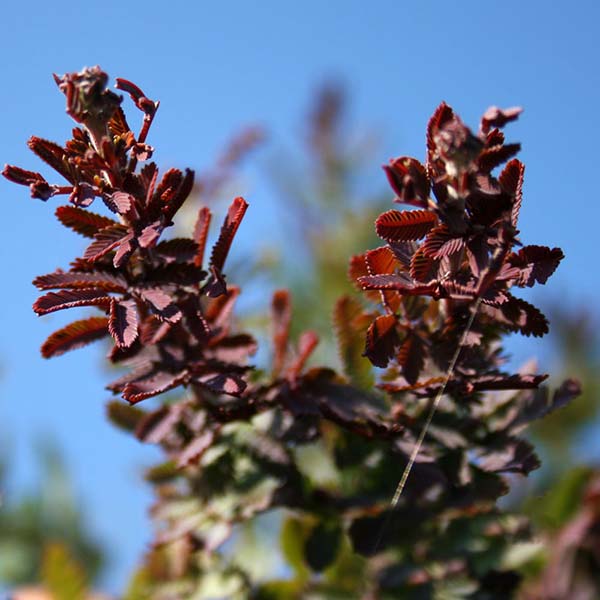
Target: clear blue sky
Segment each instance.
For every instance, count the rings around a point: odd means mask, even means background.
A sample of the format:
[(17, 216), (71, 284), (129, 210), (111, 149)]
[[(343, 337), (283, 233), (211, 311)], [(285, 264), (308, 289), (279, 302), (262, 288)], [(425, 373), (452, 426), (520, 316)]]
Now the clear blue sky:
[[(382, 181), (380, 165), (396, 154), (424, 155), (424, 124), (439, 102), (446, 99), (473, 128), (488, 105), (525, 107), (523, 117), (508, 129), (510, 139), (522, 141), (527, 173), (521, 227), (526, 242), (562, 246), (567, 256), (547, 291), (576, 305), (582, 298), (595, 299), (600, 291), (595, 260), (600, 211), (596, 179), (598, 172), (598, 109), (600, 105), (598, 26), (600, 11), (596, 2), (505, 1), (419, 2), (386, 1), (220, 2), (40, 2), (24, 1), (5, 3), (0, 30), (2, 88), (0, 92), (0, 161), (44, 171), (24, 143), (32, 133), (63, 143), (72, 127), (64, 112), (64, 101), (50, 75), (98, 64), (112, 75), (131, 79), (162, 104), (149, 142), (156, 146), (159, 166), (207, 167), (229, 136), (244, 124), (261, 123), (269, 128), (272, 141), (291, 144), (299, 136), (308, 100), (317, 83), (332, 75), (343, 78), (351, 93), (353, 122), (380, 130), (384, 146), (373, 166), (372, 177)], [(156, 453), (114, 430), (104, 419), (105, 383), (111, 375), (101, 370), (99, 348), (86, 349), (48, 362), (39, 357), (38, 346), (62, 321), (60, 317), (37, 319), (29, 308), (37, 295), (30, 283), (34, 276), (67, 264), (83, 248), (83, 241), (54, 224), (54, 202), (31, 201), (26, 190), (2, 180), (0, 186), (3, 215), (0, 225), (0, 255), (3, 268), (0, 301), (0, 437), (8, 436), (14, 455), (14, 483), (21, 490), (36, 482), (31, 444), (42, 431), (57, 437), (66, 454), (76, 488), (94, 529), (114, 557), (105, 581), (107, 590), (119, 590), (150, 537), (146, 513), (151, 497), (139, 478), (140, 467), (151, 463)], [(257, 170), (244, 179), (247, 188), (239, 190), (252, 204), (242, 229), (242, 242), (270, 235), (272, 225), (265, 210), (276, 200)], [(522, 358), (539, 352), (540, 344), (528, 339), (514, 351)]]

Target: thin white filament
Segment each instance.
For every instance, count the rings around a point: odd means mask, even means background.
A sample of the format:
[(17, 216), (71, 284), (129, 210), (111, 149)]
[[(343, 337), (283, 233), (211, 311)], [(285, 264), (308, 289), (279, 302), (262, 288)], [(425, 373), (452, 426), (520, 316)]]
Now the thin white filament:
[(453, 375), (456, 364), (462, 348), (465, 344), (481, 302), (481, 296), (479, 296), (474, 305), (460, 341), (449, 364), (443, 383), (430, 406), (425, 422), (411, 453), (409, 460), (403, 472), (390, 504), (391, 509), (386, 520), (381, 529), (372, 552), (376, 552), (380, 543), (384, 532), (388, 525), (392, 515), (401, 497), (407, 482), (409, 476), (413, 468), (435, 414), (438, 408), (448, 383)]

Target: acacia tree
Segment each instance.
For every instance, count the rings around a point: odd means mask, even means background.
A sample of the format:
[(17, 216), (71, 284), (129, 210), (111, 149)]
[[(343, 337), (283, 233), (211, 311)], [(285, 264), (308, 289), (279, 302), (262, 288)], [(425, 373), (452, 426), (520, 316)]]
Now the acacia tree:
[[(94, 306), (102, 315), (80, 319), (52, 334), (41, 347), (44, 357), (55, 356), (107, 336), (113, 341), (108, 360), (128, 370), (107, 387), (125, 400), (109, 404), (109, 418), (145, 442), (161, 445), (165, 460), (146, 474), (158, 496), (152, 511), (157, 534), (127, 597), (177, 598), (438, 597), (505, 598), (517, 592), (522, 576), (510, 550), (530, 533), (525, 517), (501, 511), (496, 501), (508, 491), (513, 474), (528, 475), (540, 462), (521, 432), (532, 421), (565, 404), (580, 392), (577, 383), (569, 379), (551, 395), (541, 386), (546, 375), (504, 372), (501, 340), (505, 331), (540, 336), (548, 331), (547, 319), (536, 307), (512, 294), (513, 289), (546, 282), (564, 255), (559, 248), (521, 245), (518, 228), (524, 168), (515, 158), (520, 145), (506, 143), (501, 129), (520, 114), (518, 109), (485, 111), (477, 134), (470, 131), (448, 105), (442, 103), (428, 123), (426, 162), (402, 156), (384, 168), (397, 202), (417, 209), (385, 211), (376, 221), (376, 231), (386, 244), (351, 258), (349, 275), (363, 296), (343, 296), (336, 305), (334, 320), (344, 372), (306, 365), (319, 339), (309, 330), (290, 340), (291, 297), (285, 290), (276, 291), (271, 302), (272, 360), (267, 372), (254, 370), (249, 361), (257, 345), (251, 334), (237, 330), (232, 310), (241, 289), (228, 283), (223, 270), (232, 242), (248, 206), (243, 198), (233, 200), (207, 261), (204, 253), (212, 214), (205, 206), (199, 210), (192, 238), (162, 238), (193, 188), (194, 172), (171, 169), (160, 176), (147, 137), (158, 106), (131, 82), (117, 78), (117, 88), (127, 93), (145, 117), (137, 135), (129, 128), (119, 95), (107, 89), (108, 76), (97, 67), (55, 78), (67, 101), (67, 112), (78, 124), (65, 147), (33, 136), (28, 146), (67, 181), (52, 185), (41, 174), (9, 165), (3, 170), (7, 179), (30, 187), (32, 197), (44, 200), (63, 195), (70, 201), (55, 211), (62, 224), (91, 240), (87, 248), (69, 267), (34, 279), (44, 293), (33, 306), (39, 316), (69, 308)], [(287, 564), (262, 573), (236, 551), (234, 542), (244, 525), (274, 514), (280, 526), (279, 549)], [(139, 409), (139, 402), (184, 387), (188, 393), (153, 410)], [(88, 210), (98, 199), (115, 215), (113, 219)], [(379, 368), (377, 380), (369, 363)], [(407, 476), (397, 485), (403, 467)]]

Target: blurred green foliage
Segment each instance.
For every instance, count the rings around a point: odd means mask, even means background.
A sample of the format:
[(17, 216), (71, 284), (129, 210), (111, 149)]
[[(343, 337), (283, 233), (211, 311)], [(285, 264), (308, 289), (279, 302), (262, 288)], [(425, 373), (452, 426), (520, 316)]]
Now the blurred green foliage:
[[(37, 449), (40, 477), (37, 488), (23, 497), (12, 497), (8, 483), (8, 467), (2, 470), (0, 481), (2, 500), (0, 507), (0, 583), (8, 587), (39, 582), (55, 568), (44, 567), (44, 552), (48, 551), (47, 560), (58, 561), (64, 553), (69, 552), (76, 556), (88, 582), (98, 578), (104, 563), (104, 552), (87, 528), (82, 507), (76, 499), (66, 466), (56, 445), (46, 440), (38, 443)], [(8, 462), (7, 454), (3, 461)]]

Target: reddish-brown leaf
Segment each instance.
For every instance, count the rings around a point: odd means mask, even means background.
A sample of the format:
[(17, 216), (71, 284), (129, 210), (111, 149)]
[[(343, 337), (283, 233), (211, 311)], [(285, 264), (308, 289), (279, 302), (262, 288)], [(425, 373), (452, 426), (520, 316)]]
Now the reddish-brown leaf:
[(290, 324), (291, 322), (291, 300), (289, 291), (281, 289), (274, 292), (272, 299), (271, 308), (273, 328), (273, 366), (272, 370), (274, 379), (281, 373), (287, 357)]
[(397, 356), (397, 361), (401, 368), (403, 376), (407, 381), (411, 385), (416, 383), (423, 368), (425, 359), (424, 350), (424, 346), (420, 337), (415, 332), (410, 332), (403, 341)]
[(165, 337), (171, 328), (171, 324), (160, 319), (155, 315), (149, 315), (140, 325), (140, 340), (143, 345), (152, 345), (157, 343)]
[[(395, 256), (389, 246), (385, 246), (368, 251), (365, 255), (365, 261), (369, 275), (392, 274), (396, 271), (399, 266)], [(380, 291), (382, 304), (391, 312), (396, 312), (400, 306), (401, 298), (396, 292), (392, 291), (388, 292)]]
[(156, 247), (156, 252), (162, 256), (169, 263), (186, 263), (192, 260), (196, 255), (198, 250), (198, 246), (196, 242), (189, 238), (174, 238), (160, 242)]
[(60, 174), (68, 181), (73, 184), (75, 181), (67, 157), (65, 149), (53, 142), (33, 136), (28, 140), (28, 147), (40, 158)]
[(53, 289), (57, 288), (68, 289), (85, 289), (93, 288), (107, 292), (124, 292), (127, 287), (127, 283), (124, 278), (117, 274), (106, 273), (101, 271), (93, 272), (66, 272), (56, 271), (56, 272), (40, 276), (33, 280), (33, 284), (40, 289)]
[(41, 182), (47, 183), (43, 176), (39, 173), (30, 171), (11, 165), (6, 165), (2, 172), (3, 176), (10, 181), (23, 185), (29, 185)]
[(41, 347), (41, 352), (44, 358), (48, 358), (60, 355), (68, 351), (81, 347), (105, 336), (108, 335), (108, 319), (104, 317), (93, 317), (73, 322), (50, 335)]
[(475, 391), (521, 390), (526, 389), (537, 389), (541, 383), (547, 379), (549, 375), (519, 374), (511, 375), (487, 375), (474, 378), (469, 381), (469, 385)]
[(94, 290), (85, 289), (81, 290), (63, 290), (56, 292), (50, 292), (41, 297), (34, 303), (33, 308), (38, 315), (42, 315), (69, 308), (83, 306), (98, 306), (106, 309), (110, 306), (111, 298), (104, 292), (100, 290)]
[(186, 169), (185, 174), (176, 188), (172, 192), (164, 193), (161, 197), (165, 203), (162, 209), (162, 211), (166, 219), (170, 222), (176, 213), (181, 207), (193, 189), (194, 181), (194, 170)]
[(182, 372), (175, 374), (165, 372), (161, 372), (144, 379), (140, 379), (126, 384), (122, 391), (122, 397), (132, 404), (134, 404), (143, 400), (157, 395), (179, 386), (186, 380), (186, 373)]
[(112, 211), (121, 215), (130, 221), (133, 221), (139, 218), (137, 207), (137, 202), (134, 196), (125, 192), (120, 191), (116, 191), (105, 200), (106, 203)]
[(171, 295), (158, 288), (143, 288), (138, 290), (140, 297), (149, 304), (155, 314), (159, 319), (173, 323), (177, 322), (182, 318), (182, 313), (178, 306), (173, 301)]
[(434, 212), (426, 210), (404, 211), (390, 210), (380, 215), (376, 221), (376, 230), (378, 235), (387, 241), (418, 240), (425, 236), (437, 223), (437, 217)]
[(67, 227), (86, 237), (92, 238), (102, 229), (112, 226), (120, 225), (112, 219), (71, 205), (65, 205), (57, 208), (55, 213), (60, 222)]
[(454, 118), (454, 111), (443, 101), (437, 108), (427, 124), (427, 139), (428, 159), (428, 163), (432, 162), (436, 147), (435, 136), (440, 129)]
[(258, 347), (256, 340), (249, 334), (242, 333), (235, 335), (229, 336), (222, 338), (208, 348), (205, 354), (213, 359), (223, 363), (241, 364), (245, 364), (249, 357), (255, 353)]
[(241, 376), (234, 373), (217, 373), (215, 374), (206, 374), (196, 378), (195, 381), (206, 388), (215, 393), (220, 393), (235, 396), (240, 396), (247, 387), (246, 383)]
[(113, 264), (117, 269), (127, 262), (129, 258), (136, 248), (136, 240), (134, 234), (130, 231), (121, 239), (114, 256), (113, 260)]
[(413, 158), (407, 157), (400, 157), (390, 161), (389, 165), (384, 165), (383, 168), (390, 184), (397, 196), (396, 202), (413, 205), (423, 208), (427, 208), (430, 187), (428, 178), (424, 167), (420, 162)]
[(203, 207), (199, 210), (193, 233), (193, 238), (197, 244), (197, 252), (194, 260), (194, 264), (199, 267), (202, 267), (206, 243), (212, 215), (208, 207)]
[(405, 274), (401, 273), (397, 275), (387, 275), (365, 276), (358, 279), (364, 290), (395, 290), (404, 295), (426, 295), (435, 293), (438, 288), (438, 282), (434, 281), (424, 284), (415, 282)]
[(143, 248), (153, 247), (156, 243), (160, 236), (164, 228), (163, 224), (159, 219), (146, 226), (142, 231), (138, 239), (139, 245)]
[(522, 475), (527, 475), (532, 471), (540, 467), (541, 463), (534, 451), (533, 446), (528, 442), (522, 439), (514, 438), (505, 444), (503, 449), (484, 453), (481, 458), (480, 467), (485, 471), (497, 473), (518, 473)]
[(478, 158), (478, 165), (480, 170), (486, 173), (490, 173), (495, 168), (502, 164), (517, 154), (521, 150), (521, 146), (518, 142), (511, 144), (500, 144), (485, 148), (480, 154)]
[(238, 197), (231, 204), (221, 229), (219, 237), (213, 247), (210, 260), (210, 265), (220, 272), (223, 269), (231, 244), (248, 206), (247, 202), (242, 198)]
[(127, 348), (132, 345), (138, 335), (138, 314), (136, 304), (134, 300), (128, 300), (118, 301), (113, 299), (110, 309), (109, 331), (115, 342), (121, 348)]
[(415, 253), (412, 258), (410, 270), (410, 276), (416, 281), (425, 283), (430, 281), (436, 277), (437, 273), (437, 263), (434, 259), (425, 255), (422, 245)]
[(159, 103), (153, 101), (146, 97), (142, 90), (132, 82), (122, 78), (116, 78), (116, 87), (119, 89), (128, 93), (135, 104), (137, 108), (148, 115), (153, 116), (159, 105)]
[(441, 224), (430, 231), (422, 245), (421, 250), (424, 256), (436, 259), (454, 254), (462, 249), (465, 244), (463, 238), (451, 233), (446, 224)]
[(375, 366), (382, 367), (386, 367), (388, 363), (395, 354), (400, 342), (396, 327), (396, 319), (395, 315), (386, 315), (376, 318), (370, 326), (367, 332), (365, 349), (364, 354)]
[(482, 117), (480, 127), (483, 134), (487, 133), (491, 128), (496, 127), (500, 128), (510, 121), (516, 120), (523, 110), (521, 107), (513, 107), (506, 109), (501, 109), (493, 105), (492, 107), (488, 108)]
[(298, 343), (298, 350), (296, 359), (290, 367), (287, 374), (293, 379), (297, 378), (304, 368), (305, 364), (317, 345), (318, 345), (319, 339), (318, 335), (313, 331), (305, 331), (300, 336)]
[(502, 187), (513, 199), (512, 205), (511, 222), (514, 227), (517, 227), (518, 218), (522, 201), (522, 191), (525, 166), (519, 161), (513, 158), (505, 167), (499, 176), (499, 180)]
[(92, 262), (97, 260), (118, 246), (129, 231), (123, 224), (115, 224), (104, 228), (94, 235), (94, 240), (86, 249), (83, 256), (87, 260)]
[(531, 245), (522, 247), (517, 253), (510, 254), (507, 258), (507, 263), (518, 270), (518, 275), (515, 283), (519, 286), (524, 286), (531, 287), (536, 283), (545, 284), (547, 280), (553, 273), (556, 269), (559, 263), (564, 257), (562, 250), (556, 247), (551, 249), (544, 246)]
[(548, 331), (548, 321), (541, 311), (529, 303), (519, 298), (517, 298), (507, 293), (507, 300), (499, 306), (495, 307), (482, 304), (480, 310), (501, 324), (506, 326), (511, 330), (518, 331), (527, 336), (531, 335), (538, 337), (545, 335)]
[(419, 247), (416, 241), (401, 241), (399, 242), (393, 242), (389, 243), (389, 246), (402, 269), (406, 270), (410, 270), (411, 259)]
[(127, 134), (130, 134), (130, 128), (127, 122), (125, 114), (121, 107), (118, 107), (113, 114), (108, 124), (109, 129), (113, 136), (118, 136), (123, 139), (127, 139)]

